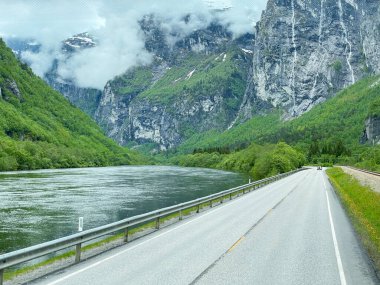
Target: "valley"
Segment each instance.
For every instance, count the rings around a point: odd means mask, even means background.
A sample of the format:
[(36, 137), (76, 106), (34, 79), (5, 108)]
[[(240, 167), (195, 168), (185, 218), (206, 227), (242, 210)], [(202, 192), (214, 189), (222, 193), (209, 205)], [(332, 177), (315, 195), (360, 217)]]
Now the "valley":
[[(263, 256), (273, 256), (267, 263), (283, 268), (289, 255), (286, 251), (277, 265), (276, 252), (286, 248), (295, 261), (312, 260), (307, 244), (314, 239), (305, 236), (318, 232), (322, 237), (314, 247), (321, 258), (320, 269), (328, 264), (330, 280), (345, 285), (344, 264), (349, 285), (364, 280), (378, 281), (380, 257), (379, 195), (340, 169), (349, 166), (380, 172), (380, 4), (378, 0), (269, 0), (254, 4), (247, 1), (212, 1), (194, 0), (179, 4), (175, 1), (144, 3), (110, 4), (105, 1), (75, 5), (70, 1), (59, 5), (60, 11), (49, 2), (40, 7), (20, 2), (16, 5), (0, 2), (6, 20), (0, 22), (0, 250), (0, 284), (28, 271), (39, 270), (55, 253), (57, 260), (75, 258), (75, 264), (81, 261), (81, 248), (96, 248), (100, 243), (105, 249), (112, 240), (128, 251), (141, 246), (139, 250), (146, 251), (145, 243), (170, 237), (179, 228), (193, 228), (179, 239), (170, 255), (178, 259), (179, 248), (189, 248), (188, 254), (207, 257), (187, 280), (193, 283), (205, 280), (220, 270), (229, 278), (233, 274), (223, 269), (223, 262), (247, 258), (262, 262), (240, 251), (256, 234), (250, 236), (251, 231), (262, 230), (262, 241)], [(56, 240), (57, 250), (34, 253), (37, 258), (32, 267), (12, 268), (26, 260), (11, 263), (24, 254), (4, 253), (74, 234), (62, 245)], [(315, 267), (302, 268), (296, 261), (295, 280), (304, 285)], [(141, 230), (160, 231), (160, 225), (168, 228), (129, 245), (130, 229), (139, 236)], [(73, 265), (68, 276), (36, 281), (62, 282), (82, 272)], [(203, 237), (208, 237), (212, 258), (191, 248), (204, 248)], [(85, 217), (86, 230), (77, 232), (77, 217)], [(197, 199), (226, 189), (231, 189), (207, 200)], [(255, 219), (247, 218), (239, 204), (255, 214)], [(99, 260), (84, 270), (109, 260), (99, 253)], [(124, 272), (124, 261), (109, 265)], [(224, 232), (233, 232), (241, 222), (243, 226), (232, 238)], [(146, 255), (140, 254), (141, 270), (147, 263)], [(163, 268), (160, 264), (154, 267), (160, 274), (174, 265)], [(146, 274), (131, 274), (137, 281)], [(279, 240), (277, 236), (290, 236), (289, 241)], [(189, 207), (179, 208), (173, 206), (184, 202)], [(176, 210), (162, 211), (171, 205)], [(87, 279), (96, 275), (89, 270)], [(170, 279), (163, 275), (162, 284)], [(179, 226), (171, 225), (178, 219)], [(139, 216), (152, 210), (148, 216)]]

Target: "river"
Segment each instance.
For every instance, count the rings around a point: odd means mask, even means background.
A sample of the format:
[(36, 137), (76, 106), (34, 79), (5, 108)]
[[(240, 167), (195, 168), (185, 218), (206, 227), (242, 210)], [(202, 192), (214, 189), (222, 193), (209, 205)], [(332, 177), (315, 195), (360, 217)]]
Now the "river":
[(78, 218), (83, 217), (85, 230), (120, 220), (132, 216), (194, 199), (214, 193), (246, 183), (247, 179), (241, 174), (209, 169), (160, 166), (121, 166), (117, 167), (87, 168), (9, 172), (0, 173), (0, 254), (72, 234), (78, 230)]

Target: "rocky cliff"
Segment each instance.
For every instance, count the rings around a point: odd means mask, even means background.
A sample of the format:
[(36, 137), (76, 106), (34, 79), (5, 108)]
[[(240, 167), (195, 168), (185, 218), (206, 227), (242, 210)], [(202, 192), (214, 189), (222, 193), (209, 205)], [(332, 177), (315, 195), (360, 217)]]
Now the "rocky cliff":
[(221, 131), (227, 128), (236, 117), (243, 99), (252, 59), (252, 51), (246, 48), (252, 46), (252, 35), (246, 35), (234, 40), (224, 27), (216, 24), (210, 25), (207, 29), (195, 31), (190, 35), (171, 46), (165, 42), (161, 31), (152, 23), (152, 19), (146, 18), (142, 24), (147, 37), (146, 48), (155, 55), (155, 60), (150, 66), (135, 68), (109, 82), (104, 89), (96, 114), (95, 118), (106, 131), (109, 136), (113, 138), (121, 144), (127, 144), (132, 141), (139, 144), (153, 143), (156, 148), (166, 150), (175, 147), (193, 134), (213, 130)]
[(256, 25), (256, 40), (254, 46), (253, 72), (254, 94), (263, 100), (271, 102), (275, 106), (283, 106), (287, 111), (287, 117), (296, 116), (308, 111), (317, 104), (324, 101), (341, 89), (370, 74), (380, 72), (379, 58), (380, 58), (379, 42), (380, 24), (379, 1), (331, 0), (269, 0), (260, 22)]
[[(284, 120), (300, 115), (330, 97), (343, 88), (368, 75), (380, 72), (380, 13), (378, 1), (330, 0), (269, 0), (261, 19), (256, 26), (254, 38), (240, 45), (240, 55), (235, 54), (231, 56), (245, 63), (235, 65), (243, 79), (247, 78), (244, 88), (240, 87), (240, 91), (233, 94), (233, 105), (226, 104), (228, 85), (223, 88), (217, 83), (212, 90), (205, 91), (201, 86), (181, 92), (165, 90), (172, 94), (168, 96), (159, 92), (153, 96), (142, 96), (140, 90), (126, 96), (117, 95), (116, 89), (123, 85), (119, 80), (111, 81), (104, 90), (95, 118), (106, 130), (108, 134), (122, 144), (132, 141), (140, 143), (154, 142), (164, 149), (176, 146), (193, 133), (214, 130), (225, 130), (249, 119), (254, 115), (264, 112), (272, 107), (284, 108)], [(171, 49), (162, 44), (164, 37), (150, 19), (145, 19), (144, 25), (148, 40), (147, 49), (156, 54), (158, 59), (151, 67), (151, 77), (143, 90), (153, 89), (170, 68), (178, 69), (182, 62), (186, 62), (190, 53), (211, 55), (217, 63), (218, 53), (223, 57), (229, 55), (229, 48), (234, 45), (230, 35), (218, 25), (195, 33), (179, 42)], [(200, 66), (188, 66), (185, 73), (191, 77), (194, 72), (199, 72)], [(164, 81), (167, 86), (175, 86), (176, 82), (184, 79), (179, 76), (171, 81)], [(246, 63), (252, 55), (252, 65)], [(203, 80), (212, 82), (206, 75)], [(225, 80), (233, 77), (231, 73)], [(127, 80), (124, 87), (131, 83)]]
[[(88, 114), (93, 117), (96, 109), (98, 106), (102, 91), (92, 88), (82, 88), (77, 86), (74, 81), (67, 79), (62, 79), (58, 73), (59, 64), (57, 60), (55, 60), (50, 70), (45, 74), (44, 78), (47, 83), (56, 90), (60, 92), (73, 104), (81, 109)], [(63, 41), (61, 48), (63, 56), (61, 60), (64, 60), (69, 58), (79, 51), (85, 49), (91, 48), (96, 46), (96, 40), (88, 32), (75, 35)]]
[[(214, 22), (206, 28), (194, 31), (189, 35), (180, 38), (175, 32), (168, 33), (154, 15), (145, 16), (139, 23), (146, 42), (144, 48), (153, 55), (154, 61), (148, 66), (136, 67), (109, 81), (103, 90), (79, 88), (70, 80), (61, 80), (57, 74), (57, 65), (45, 77), (51, 86), (63, 93), (71, 102), (87, 112), (100, 124), (108, 135), (122, 145), (149, 144), (156, 149), (166, 150), (175, 147), (190, 137), (199, 133), (226, 130), (274, 108), (283, 109), (285, 120), (301, 115), (347, 86), (368, 75), (380, 73), (380, 1), (373, 0), (269, 0), (260, 20), (252, 33), (235, 39), (225, 26)], [(67, 57), (79, 50), (93, 47), (97, 42), (88, 34), (79, 34), (65, 41), (62, 48)]]
[(361, 143), (368, 143), (373, 145), (378, 144), (380, 144), (380, 117), (376, 116), (370, 116), (365, 122), (365, 127), (362, 138), (361, 139)]

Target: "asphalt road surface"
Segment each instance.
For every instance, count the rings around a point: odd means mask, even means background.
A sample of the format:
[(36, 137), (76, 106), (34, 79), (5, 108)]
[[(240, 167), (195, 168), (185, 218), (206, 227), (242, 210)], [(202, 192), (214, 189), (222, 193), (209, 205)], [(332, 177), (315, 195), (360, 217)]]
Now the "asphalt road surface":
[(330, 185), (323, 171), (312, 169), (300, 172), (229, 202), (182, 221), (116, 249), (36, 281), (32, 284), (62, 284), (66, 285), (91, 284), (215, 284), (365, 284), (379, 284), (369, 260), (359, 244), (352, 227)]

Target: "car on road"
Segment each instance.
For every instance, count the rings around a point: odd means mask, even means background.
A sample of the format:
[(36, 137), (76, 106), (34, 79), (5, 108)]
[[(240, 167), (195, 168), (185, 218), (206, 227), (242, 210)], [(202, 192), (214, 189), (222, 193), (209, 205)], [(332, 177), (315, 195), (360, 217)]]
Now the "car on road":
[(317, 169), (318, 170), (322, 170), (322, 166), (318, 166)]

